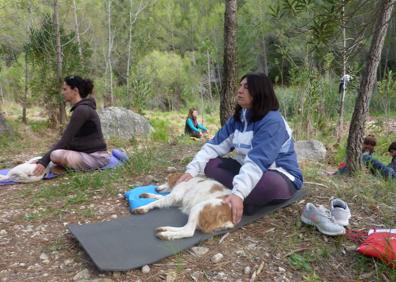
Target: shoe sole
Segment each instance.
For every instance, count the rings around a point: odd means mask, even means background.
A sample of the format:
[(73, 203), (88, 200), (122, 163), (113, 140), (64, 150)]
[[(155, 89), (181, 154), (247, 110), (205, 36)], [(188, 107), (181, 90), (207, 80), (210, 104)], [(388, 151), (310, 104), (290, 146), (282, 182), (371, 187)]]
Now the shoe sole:
[(349, 221), (345, 221), (335, 220), (334, 222), (339, 225), (346, 226), (350, 225), (349, 224)]
[(306, 224), (314, 226), (322, 233), (329, 236), (336, 236), (345, 234), (345, 230), (344, 228), (343, 233), (335, 232), (334, 233), (326, 231), (322, 229), (317, 225), (307, 218), (302, 215), (301, 216), (301, 221)]

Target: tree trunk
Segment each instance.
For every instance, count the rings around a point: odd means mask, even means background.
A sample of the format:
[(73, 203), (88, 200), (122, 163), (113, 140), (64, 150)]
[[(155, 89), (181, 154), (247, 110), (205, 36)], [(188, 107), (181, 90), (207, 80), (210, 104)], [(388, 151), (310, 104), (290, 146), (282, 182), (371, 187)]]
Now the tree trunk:
[(76, 39), (78, 47), (78, 50), (79, 54), (81, 63), (83, 62), (83, 58), (82, 47), (80, 38), (79, 25), (77, 13), (77, 5), (76, 0), (73, 0), (73, 7), (74, 21), (75, 27)]
[(108, 78), (106, 78), (107, 82), (105, 102), (105, 106), (112, 106), (114, 102), (113, 93), (113, 82), (112, 63), (111, 58), (113, 42), (113, 36), (111, 28), (111, 8), (112, 0), (107, 0), (107, 5), (108, 27), (108, 44), (106, 62), (106, 71), (108, 75)]
[(11, 130), (6, 121), (2, 113), (0, 111), (0, 136), (8, 135), (11, 131)]
[(130, 78), (129, 80), (130, 73), (131, 59), (131, 55), (132, 37), (132, 27), (133, 23), (132, 18), (132, 8), (133, 0), (130, 0), (129, 22), (129, 32), (128, 51), (127, 67), (126, 72), (126, 97), (128, 97), (128, 99), (133, 99), (131, 98), (133, 97), (129, 98)]
[(268, 58), (267, 53), (266, 42), (264, 38), (260, 41), (261, 52), (259, 56), (259, 71), (264, 72), (264, 74), (268, 76)]
[(26, 107), (27, 109), (28, 90), (28, 54), (26, 49), (25, 52), (25, 64), (24, 68), (25, 74), (25, 79), (24, 83), (25, 85), (24, 90), (24, 94), (22, 104), (22, 122), (25, 124), (27, 124), (27, 112)]
[(237, 0), (225, 0), (225, 9), (224, 32), (224, 49), (223, 76), (221, 93), (220, 98), (220, 120), (222, 126), (228, 119), (233, 113), (234, 106), (234, 98), (236, 90), (236, 27), (237, 23), (236, 19), (237, 5)]
[[(2, 86), (0, 84), (0, 107), (3, 103), (4, 105), (5, 100), (4, 102), (4, 94)], [(1, 112), (1, 106), (0, 108), (0, 114)]]
[(213, 104), (213, 99), (211, 83), (212, 79), (211, 78), (211, 63), (209, 51), (207, 49), (207, 66), (208, 78), (207, 76), (208, 82), (208, 91), (211, 104), (212, 102)]
[(59, 17), (58, 1), (54, 0), (53, 4), (54, 6), (54, 21), (56, 36), (56, 61), (57, 73), (56, 71), (59, 93), (60, 97), (57, 97), (59, 101), (58, 106), (59, 110), (58, 121), (61, 126), (65, 123), (66, 117), (65, 104), (62, 93), (62, 86), (63, 82), (62, 77), (62, 55), (60, 34)]
[[(339, 117), (337, 129), (337, 142), (340, 142), (341, 137), (343, 132), (344, 114), (344, 105), (346, 90), (346, 81), (344, 81), (342, 86), (342, 90), (340, 94), (339, 115)], [(346, 66), (347, 62), (346, 55), (347, 50), (346, 47), (346, 34), (345, 7), (345, 3), (343, 0), (342, 15), (341, 20), (343, 39), (343, 48), (342, 52), (343, 66), (343, 72), (342, 77), (344, 78), (346, 74)]]
[(350, 126), (347, 147), (347, 163), (350, 173), (353, 173), (361, 169), (361, 149), (363, 143), (366, 119), (368, 114), (370, 97), (371, 98), (373, 89), (376, 82), (377, 71), (389, 23), (391, 16), (394, 3), (393, 0), (383, 0), (381, 4), (372, 40), (367, 63), (361, 81)]

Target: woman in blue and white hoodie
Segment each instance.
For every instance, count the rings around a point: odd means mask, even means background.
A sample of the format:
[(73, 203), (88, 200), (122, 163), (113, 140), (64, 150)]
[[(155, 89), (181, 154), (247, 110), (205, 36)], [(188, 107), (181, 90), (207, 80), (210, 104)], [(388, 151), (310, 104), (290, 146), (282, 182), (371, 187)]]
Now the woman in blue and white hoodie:
[[(232, 190), (232, 194), (224, 200), (232, 206), (233, 220), (235, 224), (239, 222), (243, 213), (251, 214), (260, 206), (277, 203), (290, 199), (303, 185), (303, 179), (301, 171), (298, 165), (292, 136), (292, 132), (284, 118), (278, 110), (279, 104), (274, 92), (272, 84), (266, 75), (259, 73), (251, 73), (242, 77), (237, 95), (237, 104), (234, 114), (209, 142), (204, 145), (187, 166), (186, 172), (178, 181), (186, 181), (197, 175), (202, 174), (217, 180)], [(224, 158), (223, 156), (234, 150), (235, 158)]]

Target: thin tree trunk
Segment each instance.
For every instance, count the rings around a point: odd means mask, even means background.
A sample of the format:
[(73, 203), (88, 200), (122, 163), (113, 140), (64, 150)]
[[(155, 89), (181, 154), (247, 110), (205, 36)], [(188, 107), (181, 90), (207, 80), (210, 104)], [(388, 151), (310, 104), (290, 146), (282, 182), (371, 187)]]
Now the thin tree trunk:
[(77, 5), (76, 0), (73, 0), (73, 9), (74, 19), (75, 29), (76, 37), (78, 48), (79, 55), (80, 57), (80, 61), (83, 62), (83, 55), (81, 42), (80, 38), (79, 25), (77, 13)]
[[(0, 98), (1, 104), (4, 104), (4, 95), (3, 88), (0, 84)], [(0, 112), (1, 114), (1, 110)]]
[(59, 112), (58, 121), (61, 126), (65, 123), (66, 118), (65, 103), (63, 99), (62, 92), (62, 86), (63, 82), (62, 77), (62, 53), (61, 46), (60, 31), (59, 20), (58, 1), (54, 0), (53, 4), (54, 6), (54, 21), (56, 36), (56, 55), (57, 79), (59, 91), (60, 98), (58, 108), (59, 106)]
[(26, 49), (25, 52), (25, 65), (24, 69), (25, 73), (25, 79), (24, 83), (25, 85), (24, 89), (24, 93), (22, 105), (22, 122), (25, 124), (27, 124), (27, 112), (26, 107), (27, 109), (28, 90), (28, 54)]
[[(137, 19), (139, 15), (150, 3), (148, 0), (145, 4), (142, 3), (145, 3), (141, 0), (137, 9), (137, 10), (133, 16), (132, 10), (133, 12), (133, 0), (130, 0), (129, 22), (129, 23), (129, 31), (128, 52), (127, 66), (126, 73), (126, 93), (127, 97), (129, 97), (130, 85), (130, 73), (132, 61), (132, 30), (133, 26)], [(154, 3), (158, 0), (156, 0), (152, 2)]]
[[(25, 85), (23, 101), (22, 116), (22, 122), (27, 125), (27, 104), (29, 88), (29, 79), (28, 58), (28, 46), (25, 46), (25, 69), (24, 67), (25, 75)], [(31, 4), (29, 1), (28, 7), (29, 21), (26, 27), (26, 33), (28, 37), (29, 35), (30, 29), (32, 26), (32, 13)]]
[[(343, 81), (342, 89), (340, 95), (339, 114), (339, 118), (337, 128), (337, 142), (339, 142), (343, 134), (344, 112), (344, 105), (346, 90), (346, 81)], [(341, 20), (343, 39), (343, 49), (342, 53), (343, 67), (343, 72), (342, 77), (344, 80), (346, 73), (346, 67), (347, 61), (346, 54), (347, 50), (346, 43), (346, 35), (345, 8), (345, 1), (343, 1), (342, 13)]]
[(108, 45), (106, 61), (106, 68), (108, 75), (107, 92), (105, 102), (105, 106), (112, 106), (114, 102), (113, 93), (113, 78), (112, 65), (111, 58), (113, 42), (113, 37), (111, 27), (111, 8), (112, 0), (108, 0), (107, 3), (108, 28)]
[(364, 73), (361, 80), (358, 94), (350, 126), (347, 147), (347, 163), (350, 173), (353, 173), (361, 169), (361, 151), (365, 130), (365, 125), (369, 107), (369, 102), (372, 95), (373, 89), (376, 82), (377, 71), (389, 23), (391, 16), (394, 3), (393, 0), (382, 0), (377, 19), (369, 53), (368, 59)]
[(261, 52), (259, 56), (259, 61), (260, 71), (264, 72), (264, 74), (268, 76), (268, 58), (267, 53), (266, 42), (264, 38), (260, 41)]
[(221, 93), (220, 98), (220, 120), (222, 126), (228, 119), (233, 113), (234, 105), (234, 98), (236, 90), (236, 32), (237, 22), (236, 18), (237, 6), (237, 0), (225, 0), (225, 9), (224, 32), (224, 49), (223, 76)]
[(207, 49), (207, 65), (208, 79), (207, 77), (208, 81), (208, 86), (209, 96), (212, 104), (213, 100), (212, 90), (211, 83), (211, 68), (210, 66), (211, 64), (209, 51)]
[(133, 0), (130, 0), (129, 22), (129, 32), (128, 51), (127, 67), (126, 74), (126, 96), (129, 97), (130, 80), (129, 78), (130, 74), (131, 60), (131, 55), (132, 37), (132, 24), (133, 26), (132, 19), (132, 8)]

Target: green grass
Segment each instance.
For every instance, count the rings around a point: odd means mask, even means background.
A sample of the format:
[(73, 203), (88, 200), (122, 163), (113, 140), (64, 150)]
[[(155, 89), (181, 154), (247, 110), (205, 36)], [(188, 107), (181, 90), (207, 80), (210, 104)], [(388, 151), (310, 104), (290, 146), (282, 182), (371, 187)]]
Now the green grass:
[(153, 132), (151, 136), (154, 141), (157, 141), (168, 142), (169, 138), (169, 133), (171, 129), (171, 128), (168, 122), (164, 120), (156, 119), (151, 119), (150, 121), (153, 128)]
[(29, 121), (28, 125), (29, 124), (33, 132), (38, 133), (46, 131), (48, 131), (48, 122), (45, 120), (40, 120), (38, 121)]
[(297, 254), (293, 254), (287, 258), (290, 265), (291, 266), (295, 269), (298, 270), (302, 270), (306, 272), (312, 272), (313, 270), (311, 266), (311, 263), (312, 259), (310, 256)]
[[(311, 193), (316, 197), (322, 194), (339, 197), (347, 201), (351, 209), (352, 215), (352, 221), (356, 220), (358, 216), (362, 221), (367, 223), (360, 223), (361, 227), (367, 229), (373, 226), (374, 223), (380, 226), (392, 227), (396, 226), (396, 221), (395, 217), (396, 207), (395, 203), (396, 195), (396, 181), (385, 181), (382, 177), (378, 177), (371, 175), (367, 172), (361, 172), (352, 177), (348, 176), (328, 176), (315, 173), (315, 168), (318, 172), (321, 168), (310, 164), (310, 166), (304, 168), (305, 181), (323, 184)], [(395, 281), (396, 274), (396, 270), (390, 268), (379, 262), (368, 259), (358, 254), (352, 256), (356, 262), (353, 267), (359, 275), (365, 273), (372, 271), (374, 266), (377, 278), (383, 275), (391, 279), (389, 281)], [(326, 263), (326, 257), (330, 254), (332, 256), (334, 251), (341, 251), (343, 245), (347, 242), (346, 238), (338, 237), (332, 242), (334, 250), (324, 249), (320, 245), (316, 246), (317, 242), (315, 242), (313, 248), (319, 250), (314, 257), (317, 264)], [(304, 257), (305, 260), (296, 260), (302, 264), (308, 260)], [(373, 218), (368, 222), (367, 217)]]
[(161, 154), (156, 154), (151, 150), (141, 150), (130, 155), (130, 160), (122, 166), (111, 170), (88, 172), (84, 173), (78, 172), (70, 172), (60, 178), (45, 182), (38, 191), (24, 190), (23, 197), (27, 197), (32, 198), (30, 208), (39, 209), (32, 213), (25, 214), (24, 219), (28, 221), (42, 220), (48, 218), (60, 215), (66, 210), (73, 210), (84, 217), (90, 217), (94, 215), (94, 210), (87, 208), (80, 211), (79, 207), (91, 202), (92, 197), (96, 195), (113, 196), (120, 192), (116, 184), (132, 176), (149, 173), (162, 164), (164, 167), (169, 163), (155, 158)]

